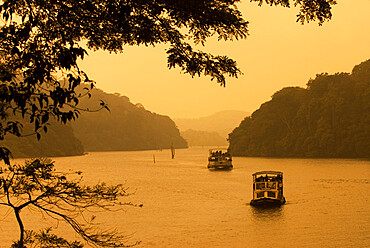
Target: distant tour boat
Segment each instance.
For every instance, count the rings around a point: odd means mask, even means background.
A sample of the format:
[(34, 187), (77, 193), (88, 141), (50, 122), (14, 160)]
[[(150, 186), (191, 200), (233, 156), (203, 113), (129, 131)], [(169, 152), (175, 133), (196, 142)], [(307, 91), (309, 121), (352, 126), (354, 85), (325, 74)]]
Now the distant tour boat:
[(227, 149), (210, 149), (209, 151), (208, 164), (208, 169), (221, 170), (229, 170), (233, 168), (232, 162), (232, 158), (230, 154)]
[(283, 195), (283, 173), (276, 171), (261, 171), (253, 174), (253, 198), (250, 203), (251, 205), (256, 206), (280, 206), (286, 202), (285, 198)]

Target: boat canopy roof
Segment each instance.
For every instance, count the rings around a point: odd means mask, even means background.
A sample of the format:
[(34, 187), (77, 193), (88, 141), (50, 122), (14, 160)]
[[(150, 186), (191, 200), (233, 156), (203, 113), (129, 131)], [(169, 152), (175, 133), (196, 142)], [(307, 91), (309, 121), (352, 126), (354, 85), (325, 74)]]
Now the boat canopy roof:
[(224, 152), (228, 152), (228, 148), (212, 148), (214, 149), (209, 149), (210, 154), (212, 152), (220, 151)]
[(263, 175), (267, 174), (278, 175), (283, 175), (283, 172), (275, 171), (260, 171), (255, 173), (252, 175), (254, 176), (260, 175), (265, 174)]

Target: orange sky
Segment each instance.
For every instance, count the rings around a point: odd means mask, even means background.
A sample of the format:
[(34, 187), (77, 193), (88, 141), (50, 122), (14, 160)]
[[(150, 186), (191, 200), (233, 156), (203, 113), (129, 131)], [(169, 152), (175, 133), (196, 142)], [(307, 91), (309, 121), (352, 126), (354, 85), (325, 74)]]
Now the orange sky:
[(206, 116), (222, 110), (240, 110), (252, 112), (258, 108), (264, 102), (269, 100), (272, 94), (283, 87), (290, 86), (300, 86), (305, 87), (307, 81), (318, 73), (350, 72), (353, 66), (370, 58), (370, 0), (337, 0), (338, 4), (333, 7), (333, 19), (320, 27), (317, 23), (301, 25), (295, 22), (298, 10), (294, 8), (290, 9), (279, 7), (259, 7), (254, 3), (243, 1), (238, 7), (243, 13), (245, 19), (249, 21), (250, 36), (246, 40), (230, 42), (218, 42), (214, 39), (210, 40), (205, 47), (200, 49), (220, 55), (227, 55), (235, 59), (244, 74), (237, 79), (228, 78), (226, 88), (221, 87), (207, 77), (193, 78), (186, 74), (182, 74), (178, 69), (167, 70), (165, 50), (168, 46), (164, 45), (153, 47), (127, 47), (122, 54), (110, 54), (106, 52), (90, 52), (81, 65), (82, 69), (88, 73), (89, 77), (97, 81), (97, 87), (112, 93), (117, 92), (130, 98), (132, 103), (142, 103), (147, 110), (175, 118), (180, 117), (195, 117)]

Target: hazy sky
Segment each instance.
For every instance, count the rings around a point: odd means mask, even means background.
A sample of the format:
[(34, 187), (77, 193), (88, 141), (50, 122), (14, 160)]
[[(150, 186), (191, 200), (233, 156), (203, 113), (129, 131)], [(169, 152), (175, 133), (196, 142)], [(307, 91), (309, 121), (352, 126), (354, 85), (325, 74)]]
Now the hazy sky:
[(333, 19), (320, 27), (316, 22), (303, 25), (296, 23), (297, 8), (288, 9), (280, 7), (260, 7), (256, 4), (245, 1), (238, 5), (249, 25), (250, 35), (246, 40), (227, 42), (217, 42), (214, 38), (208, 41), (206, 46), (197, 48), (220, 55), (227, 55), (237, 61), (239, 66), (244, 74), (237, 79), (227, 78), (226, 88), (220, 86), (208, 77), (194, 78), (187, 74), (182, 74), (179, 69), (168, 70), (166, 62), (166, 45), (151, 47), (127, 47), (122, 54), (110, 54), (106, 52), (90, 52), (83, 62), (81, 67), (88, 73), (89, 77), (97, 81), (97, 87), (111, 93), (117, 92), (130, 98), (131, 102), (143, 104), (146, 109), (159, 114), (168, 115), (173, 118), (180, 117), (195, 117), (206, 116), (222, 110), (240, 110), (252, 112), (257, 109), (263, 102), (268, 101), (273, 93), (286, 86), (300, 86), (304, 87), (309, 79), (320, 73), (350, 72), (353, 66), (370, 58), (370, 0), (337, 0), (338, 4), (333, 7)]

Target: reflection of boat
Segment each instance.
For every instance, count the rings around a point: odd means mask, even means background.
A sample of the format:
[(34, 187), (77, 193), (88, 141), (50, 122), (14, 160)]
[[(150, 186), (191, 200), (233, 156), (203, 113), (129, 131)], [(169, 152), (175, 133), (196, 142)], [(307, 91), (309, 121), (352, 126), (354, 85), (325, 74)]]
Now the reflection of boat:
[(227, 149), (211, 149), (209, 150), (208, 165), (208, 169), (231, 170), (233, 167), (232, 162), (232, 158)]
[(283, 173), (276, 171), (260, 171), (262, 172), (257, 172), (253, 174), (253, 198), (250, 203), (251, 205), (256, 206), (279, 206), (285, 203), (285, 198), (283, 195)]

